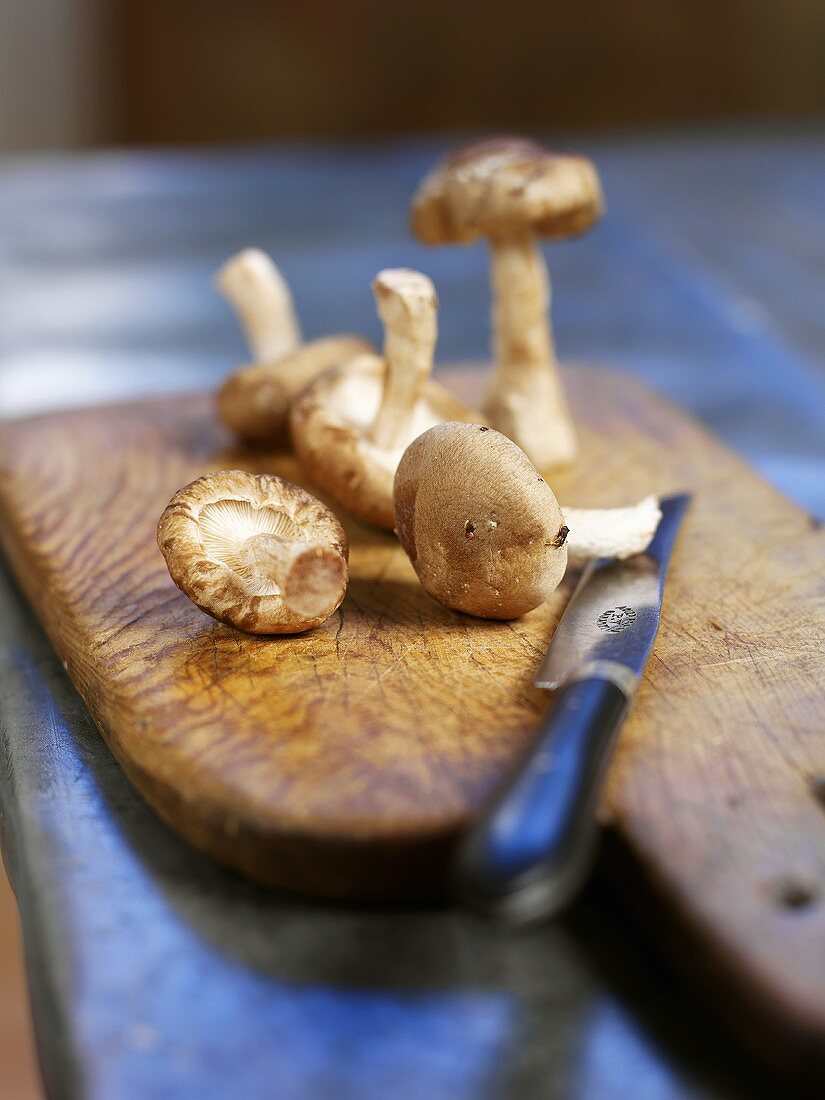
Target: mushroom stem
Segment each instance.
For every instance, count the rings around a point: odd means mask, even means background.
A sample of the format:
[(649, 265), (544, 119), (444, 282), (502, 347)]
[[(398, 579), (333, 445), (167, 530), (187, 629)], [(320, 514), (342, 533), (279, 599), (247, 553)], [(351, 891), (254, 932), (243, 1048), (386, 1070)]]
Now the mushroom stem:
[(546, 264), (533, 234), (529, 231), (491, 238), (492, 266), (492, 285), (495, 297), (493, 317), (495, 352), (499, 370), (509, 383), (517, 384), (523, 374), (554, 366), (555, 356), (549, 321), (550, 283)]
[(494, 351), (497, 369), (487, 392), (482, 409), (493, 425), (519, 445), (538, 468), (545, 468), (569, 462), (576, 452), (576, 438), (557, 366), (549, 319), (550, 285), (546, 264), (532, 232), (523, 231), (491, 236)]
[(340, 602), (342, 589), (346, 582), (346, 564), (342, 556), (334, 548), (319, 543), (290, 539), (270, 533), (260, 533), (249, 538), (244, 544), (242, 553), (253, 572), (277, 584), (284, 602), (288, 608), (297, 613), (312, 618), (327, 613)]
[(381, 271), (373, 283), (378, 313), (385, 327), (384, 357), (386, 362), (384, 387), (381, 403), (370, 433), (372, 442), (379, 448), (393, 448), (405, 439), (410, 427), (421, 388), (431, 372), (437, 333), (437, 299), (432, 282), (425, 275), (405, 269)]
[(621, 508), (589, 509), (563, 508), (565, 522), (569, 528), (567, 543), (569, 555), (578, 559), (607, 557), (623, 559), (646, 550), (658, 526), (661, 516), (658, 498), (650, 495), (634, 506)]
[(248, 248), (233, 256), (220, 268), (215, 277), (216, 288), (228, 300), (235, 310), (255, 361), (277, 360), (293, 351), (302, 341), (289, 286), (272, 260), (260, 249)]

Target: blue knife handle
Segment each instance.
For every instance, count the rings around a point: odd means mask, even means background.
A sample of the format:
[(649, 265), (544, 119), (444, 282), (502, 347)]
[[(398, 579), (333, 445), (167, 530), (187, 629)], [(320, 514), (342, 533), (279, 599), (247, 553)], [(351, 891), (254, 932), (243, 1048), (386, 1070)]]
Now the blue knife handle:
[(535, 744), (510, 782), (501, 790), (460, 844), (457, 853), (455, 884), (459, 898), (479, 909), (521, 923), (551, 915), (562, 909), (581, 887), (591, 867), (597, 831), (595, 813), (599, 790), (630, 700), (616, 684), (604, 678), (588, 678), (568, 683), (555, 693), (555, 702), (541, 727)]

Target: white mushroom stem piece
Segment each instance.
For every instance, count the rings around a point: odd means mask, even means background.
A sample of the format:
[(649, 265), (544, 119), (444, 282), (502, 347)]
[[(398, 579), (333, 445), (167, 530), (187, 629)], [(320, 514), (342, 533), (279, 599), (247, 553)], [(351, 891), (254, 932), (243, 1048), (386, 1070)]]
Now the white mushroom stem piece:
[(348, 541), (340, 523), (328, 508), (304, 490), (274, 475), (257, 475), (238, 470), (217, 472), (197, 479), (176, 493), (163, 513), (158, 526), (158, 542), (173, 581), (202, 611), (223, 622), (249, 633), (296, 633), (322, 624), (342, 602), (347, 586)]
[(436, 338), (437, 300), (432, 282), (422, 274), (404, 269), (390, 269), (380, 272), (373, 283), (378, 312), (385, 325), (385, 356), (361, 355), (321, 376), (301, 394), (292, 407), (291, 425), (294, 448), (306, 473), (324, 492), (364, 522), (391, 529), (394, 523), (392, 489), (396, 467), (408, 443), (424, 430), (445, 420), (478, 420), (479, 416), (464, 406), (443, 387), (429, 378)]
[(496, 370), (489, 384), (482, 408), (492, 424), (516, 442), (540, 470), (569, 463), (576, 454), (576, 438), (557, 366), (549, 319), (550, 285), (545, 262), (536, 244), (536, 236), (563, 238), (583, 231), (602, 213), (603, 203), (597, 172), (587, 158), (553, 152), (525, 138), (501, 137), (479, 142), (452, 153), (424, 179), (412, 201), (412, 228), (425, 243), (468, 243), (487, 236), (492, 252), (493, 323)]
[(650, 495), (634, 506), (604, 509), (583, 509), (563, 507), (565, 521), (569, 529), (567, 543), (569, 555), (578, 559), (601, 558), (615, 558), (621, 560), (642, 552), (648, 547), (662, 518), (658, 497)]
[(291, 352), (301, 343), (301, 333), (288, 284), (269, 256), (260, 249), (248, 248), (231, 257), (215, 275), (215, 286), (234, 308), (242, 327), (254, 359), (259, 362), (279, 359)]
[(329, 336), (302, 344), (288, 285), (270, 258), (259, 249), (247, 249), (228, 260), (216, 275), (215, 284), (236, 309), (255, 361), (236, 369), (224, 382), (217, 395), (218, 412), (222, 421), (247, 444), (277, 448), (289, 442), (288, 417), (292, 401), (302, 389), (326, 370), (359, 354), (373, 351), (372, 344), (361, 337), (347, 334)]
[(569, 555), (626, 557), (646, 549), (660, 519), (658, 503), (652, 496), (632, 509), (562, 510), (554, 494), (521, 449), (498, 431), (463, 423), (443, 423), (422, 434), (408, 447), (397, 469), (394, 487), (396, 532), (426, 592), (447, 607), (483, 618), (510, 620), (543, 604), (562, 581)]

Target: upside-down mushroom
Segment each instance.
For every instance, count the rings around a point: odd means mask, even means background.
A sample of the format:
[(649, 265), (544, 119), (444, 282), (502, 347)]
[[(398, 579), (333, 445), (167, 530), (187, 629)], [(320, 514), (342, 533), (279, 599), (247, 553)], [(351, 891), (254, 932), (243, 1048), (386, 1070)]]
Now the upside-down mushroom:
[(384, 356), (361, 355), (325, 374), (303, 392), (293, 405), (291, 416), (293, 444), (301, 464), (314, 484), (364, 522), (391, 529), (394, 523), (392, 493), (395, 470), (407, 445), (424, 430), (446, 420), (481, 420), (446, 389), (429, 378), (437, 334), (437, 300), (432, 282), (425, 275), (406, 269), (388, 269), (379, 273), (373, 283), (378, 312), (385, 328)]
[(297, 348), (302, 339), (290, 289), (279, 269), (265, 252), (256, 248), (246, 248), (226, 261), (215, 275), (214, 285), (234, 308), (254, 359), (259, 362), (276, 361)]
[(174, 583), (199, 607), (214, 618), (243, 631), (256, 634), (292, 634), (321, 625), (343, 601), (348, 579), (348, 538), (334, 513), (303, 489), (275, 475), (231, 470), (202, 476), (177, 492), (163, 513), (158, 524), (158, 543)]
[(486, 236), (491, 247), (495, 370), (481, 407), (489, 422), (519, 445), (537, 467), (544, 470), (571, 462), (576, 452), (576, 438), (557, 365), (549, 318), (550, 286), (546, 264), (536, 242), (537, 237), (560, 238), (583, 232), (601, 215), (604, 206), (598, 175), (592, 163), (584, 157), (554, 152), (522, 137), (501, 137), (479, 142), (453, 152), (424, 179), (413, 198), (411, 223), (414, 233), (427, 244), (469, 243)]
[(320, 338), (303, 344), (288, 285), (270, 258), (259, 249), (245, 249), (225, 263), (216, 275), (215, 284), (236, 310), (255, 362), (234, 370), (218, 392), (218, 411), (223, 422), (245, 442), (257, 445), (281, 446), (288, 441), (288, 415), (292, 401), (303, 388), (327, 369), (360, 353), (373, 351), (372, 343), (358, 336), (345, 334)]
[(661, 515), (656, 497), (647, 498), (633, 508), (579, 510), (560, 506), (552, 490), (520, 448), (498, 431), (464, 423), (443, 423), (425, 432), (408, 447), (396, 471), (394, 496), (396, 532), (426, 592), (447, 607), (483, 618), (513, 619), (543, 604), (557, 587), (566, 571), (568, 557), (628, 557), (647, 549)]

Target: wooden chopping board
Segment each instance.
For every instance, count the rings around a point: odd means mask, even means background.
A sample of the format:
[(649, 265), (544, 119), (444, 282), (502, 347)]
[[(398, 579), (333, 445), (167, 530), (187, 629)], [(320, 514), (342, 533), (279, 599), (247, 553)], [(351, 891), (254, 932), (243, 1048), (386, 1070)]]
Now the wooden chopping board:
[[(303, 480), (291, 457), (255, 457), (235, 450), (216, 421), (208, 395), (58, 414), (0, 428), (0, 512), (3, 545), (23, 586), (109, 746), (141, 793), (174, 828), (210, 855), (268, 883), (327, 897), (402, 899), (439, 895), (452, 839), (523, 752), (548, 698), (532, 687), (532, 677), (576, 579), (572, 574), (547, 605), (514, 623), (484, 623), (445, 610), (425, 596), (395, 538), (348, 523), (352, 545), (350, 590), (339, 614), (307, 635), (270, 639), (243, 635), (204, 616), (172, 585), (155, 542), (155, 521), (175, 489), (207, 470), (243, 466)], [(612, 372), (576, 369), (569, 380), (584, 455), (575, 469), (552, 480), (562, 503), (618, 505), (648, 493), (691, 489), (696, 495), (672, 563), (659, 638), (612, 768), (601, 809), (617, 841), (617, 867), (653, 886), (683, 930), (682, 951), (700, 942), (703, 959), (751, 1002), (806, 1058), (825, 1038), (825, 537), (821, 528), (690, 420), (637, 384)], [(478, 375), (463, 372), (450, 378), (469, 400), (478, 392)]]

